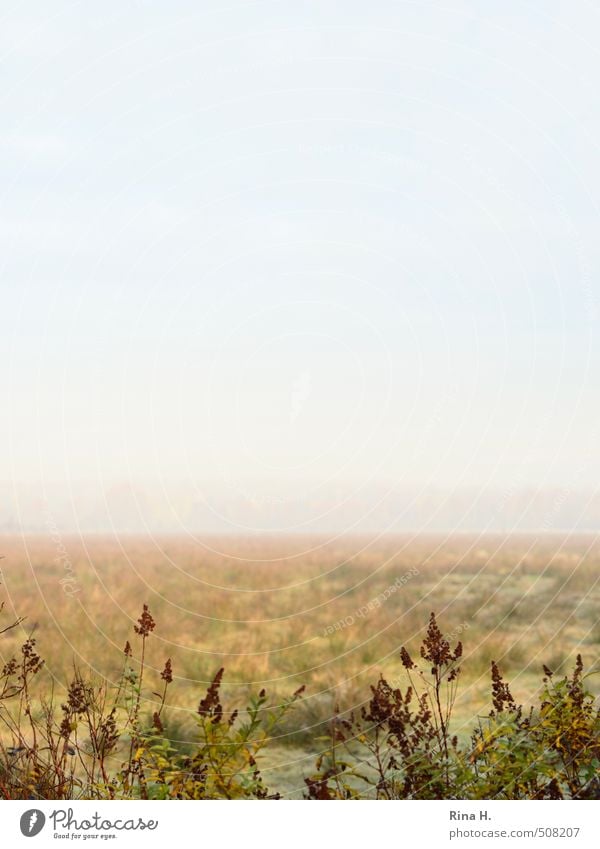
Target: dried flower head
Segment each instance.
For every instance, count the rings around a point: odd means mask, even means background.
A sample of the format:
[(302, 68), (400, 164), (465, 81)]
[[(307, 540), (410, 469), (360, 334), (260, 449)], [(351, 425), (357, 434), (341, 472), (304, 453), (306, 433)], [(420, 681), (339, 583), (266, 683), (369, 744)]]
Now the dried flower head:
[(134, 625), (134, 631), (139, 635), (145, 638), (154, 630), (156, 624), (149, 611), (148, 605), (144, 604), (142, 613), (138, 620), (138, 625)]
[(36, 640), (32, 638), (28, 638), (24, 643), (21, 648), (22, 657), (21, 678), (25, 677), (29, 674), (36, 674), (44, 664), (44, 662), (35, 649)]
[[(437, 675), (442, 674), (457, 661), (461, 658), (463, 650), (462, 644), (459, 640), (453, 652), (449, 643), (440, 630), (434, 613), (432, 612), (429, 619), (428, 628), (420, 650), (421, 657), (431, 664), (431, 675)], [(459, 673), (459, 668), (455, 668), (450, 671), (451, 680), (455, 680)]]
[(400, 650), (400, 654), (402, 665), (408, 670), (415, 668), (416, 665), (413, 661), (405, 647), (403, 646)]
[(168, 658), (166, 662), (163, 670), (161, 673), (161, 679), (165, 681), (167, 685), (168, 684), (172, 683), (173, 679), (171, 658)]
[(206, 696), (199, 702), (198, 713), (200, 716), (211, 717), (213, 724), (218, 724), (222, 718), (223, 710), (220, 700), (219, 695), (220, 688), (224, 671), (223, 667), (219, 669), (207, 690)]
[(421, 647), (421, 657), (433, 665), (438, 667), (448, 663), (451, 657), (450, 647), (448, 641), (444, 638), (442, 633), (437, 624), (435, 613), (431, 612), (426, 636)]
[(492, 685), (492, 701), (494, 709), (497, 713), (501, 713), (506, 708), (510, 710), (516, 710), (517, 707), (512, 695), (508, 684), (504, 680), (496, 662), (492, 661), (491, 665)]

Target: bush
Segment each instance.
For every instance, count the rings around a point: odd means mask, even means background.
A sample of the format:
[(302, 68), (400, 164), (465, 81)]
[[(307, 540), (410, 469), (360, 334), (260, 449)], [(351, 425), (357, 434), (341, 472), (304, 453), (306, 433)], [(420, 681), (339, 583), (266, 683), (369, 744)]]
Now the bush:
[[(308, 799), (600, 799), (600, 712), (586, 685), (583, 662), (579, 655), (571, 675), (560, 677), (545, 665), (538, 706), (526, 709), (516, 702), (495, 661), (491, 662), (491, 710), (463, 740), (452, 731), (453, 711), (461, 675), (462, 643), (449, 644), (432, 612), (417, 661), (402, 647), (400, 657), (406, 678), (405, 687), (392, 685), (382, 676), (371, 688), (370, 700), (357, 712), (336, 712), (314, 774), (305, 780)], [(265, 785), (259, 767), (260, 756), (305, 689), (301, 688), (279, 704), (269, 705), (264, 689), (241, 710), (227, 710), (221, 697), (224, 669), (219, 669), (195, 710), (195, 731), (189, 752), (174, 746), (170, 739), (167, 700), (174, 673), (168, 658), (152, 691), (152, 711), (146, 710), (147, 644), (156, 626), (146, 604), (134, 628), (138, 652), (127, 641), (123, 653), (123, 665), (116, 684), (86, 676), (77, 667), (61, 703), (52, 690), (45, 695), (41, 682), (44, 663), (31, 636), (22, 644), (18, 657), (9, 658), (0, 672), (0, 795), (7, 799), (278, 799)], [(0, 631), (0, 635), (19, 624), (15, 622)]]
[(546, 666), (538, 709), (517, 705), (495, 662), (491, 664), (492, 709), (486, 720), (480, 721), (468, 741), (461, 743), (451, 732), (452, 713), (460, 674), (461, 642), (452, 649), (432, 614), (420, 651), (420, 664), (415, 663), (405, 648), (399, 653), (409, 681), (406, 689), (392, 687), (383, 676), (371, 690), (371, 698), (358, 714), (334, 717), (327, 750), (318, 760), (316, 773), (305, 780), (309, 799), (344, 799), (370, 797), (385, 799), (600, 799), (600, 713), (591, 694), (586, 690), (582, 658), (578, 655), (573, 675), (557, 680)]
[(54, 696), (40, 700), (37, 713), (34, 709), (34, 680), (44, 666), (31, 638), (21, 647), (21, 657), (8, 660), (0, 674), (0, 719), (10, 743), (0, 742), (0, 792), (6, 799), (167, 799), (198, 799), (273, 798), (264, 783), (256, 760), (276, 726), (300, 696), (302, 688), (282, 703), (270, 708), (264, 690), (252, 699), (245, 710), (226, 712), (219, 697), (224, 669), (218, 671), (196, 710), (197, 735), (190, 754), (182, 754), (169, 742), (163, 714), (174, 671), (168, 658), (160, 675), (160, 691), (152, 693), (159, 700), (151, 718), (142, 712), (147, 641), (156, 625), (146, 605), (134, 629), (140, 643), (140, 657), (136, 665), (130, 643), (125, 645), (123, 670), (115, 687), (109, 688), (107, 682), (87, 679), (76, 668), (64, 702), (58, 707)]

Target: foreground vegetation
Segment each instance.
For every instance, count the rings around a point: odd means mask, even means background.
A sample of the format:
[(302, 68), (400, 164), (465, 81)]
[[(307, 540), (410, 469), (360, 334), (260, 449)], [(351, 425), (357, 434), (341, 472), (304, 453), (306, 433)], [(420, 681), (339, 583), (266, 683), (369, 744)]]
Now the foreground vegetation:
[[(416, 661), (404, 646), (397, 652), (407, 680), (404, 685), (391, 684), (381, 675), (359, 712), (336, 713), (330, 724), (327, 745), (317, 760), (315, 773), (305, 778), (308, 799), (595, 799), (600, 798), (600, 713), (588, 688), (580, 654), (571, 673), (561, 677), (546, 665), (538, 704), (527, 709), (516, 702), (495, 661), (491, 662), (491, 710), (462, 741), (453, 729), (453, 712), (461, 677), (464, 650), (461, 640), (452, 645), (442, 632), (432, 612)], [(0, 674), (0, 721), (4, 729), (0, 746), (0, 794), (6, 799), (194, 799), (279, 798), (266, 785), (260, 770), (261, 754), (302, 695), (301, 687), (288, 698), (272, 705), (263, 688), (243, 710), (226, 708), (220, 699), (224, 668), (219, 669), (195, 710), (195, 734), (186, 751), (174, 744), (165, 715), (173, 673), (171, 658), (166, 659), (157, 680), (148, 685), (147, 646), (157, 626), (146, 604), (134, 627), (136, 653), (128, 639), (124, 647), (122, 671), (115, 683), (85, 675), (75, 666), (63, 701), (53, 690), (37, 692), (44, 663), (31, 636), (24, 642), (18, 655), (6, 661)], [(5, 636), (20, 623), (7, 624), (1, 632)], [(147, 687), (154, 687), (148, 700)]]
[(46, 685), (65, 688), (72, 675), (72, 661), (115, 683), (122, 667), (122, 649), (145, 601), (161, 627), (148, 648), (147, 663), (159, 674), (166, 655), (172, 658), (175, 680), (170, 688), (171, 728), (182, 744), (195, 733), (192, 706), (197, 690), (208, 685), (218, 667), (228, 670), (222, 686), (228, 703), (241, 709), (252, 694), (266, 688), (275, 702), (305, 683), (307, 694), (283, 723), (277, 742), (283, 761), (295, 761), (298, 775), (312, 768), (315, 737), (324, 734), (337, 703), (343, 711), (361, 704), (381, 669), (394, 682), (404, 675), (398, 647), (417, 653), (424, 624), (432, 609), (464, 645), (462, 682), (454, 710), (457, 734), (463, 735), (477, 714), (487, 709), (490, 661), (498, 662), (511, 682), (514, 698), (526, 702), (536, 698), (542, 662), (565, 674), (579, 651), (592, 669), (600, 658), (600, 540), (592, 537), (417, 537), (370, 539), (257, 538), (165, 539), (76, 537), (0, 538), (6, 616), (24, 616), (24, 624), (0, 639), (0, 655), (9, 658), (32, 631), (44, 649)]

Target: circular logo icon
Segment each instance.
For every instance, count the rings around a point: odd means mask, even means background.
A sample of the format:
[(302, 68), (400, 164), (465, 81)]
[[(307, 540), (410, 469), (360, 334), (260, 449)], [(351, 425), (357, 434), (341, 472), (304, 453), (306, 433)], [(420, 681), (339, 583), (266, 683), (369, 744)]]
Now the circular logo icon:
[(45, 815), (40, 809), (31, 809), (23, 813), (20, 819), (20, 828), (23, 835), (28, 837), (32, 837), (38, 835), (45, 825)]

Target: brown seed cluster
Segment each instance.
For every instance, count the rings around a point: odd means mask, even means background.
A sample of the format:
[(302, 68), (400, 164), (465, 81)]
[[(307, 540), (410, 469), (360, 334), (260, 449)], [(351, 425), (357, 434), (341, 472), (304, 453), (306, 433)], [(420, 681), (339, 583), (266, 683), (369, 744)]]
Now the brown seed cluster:
[(149, 611), (148, 605), (144, 604), (142, 613), (138, 620), (138, 625), (134, 625), (134, 631), (139, 635), (146, 638), (155, 628), (156, 624), (152, 616)]

